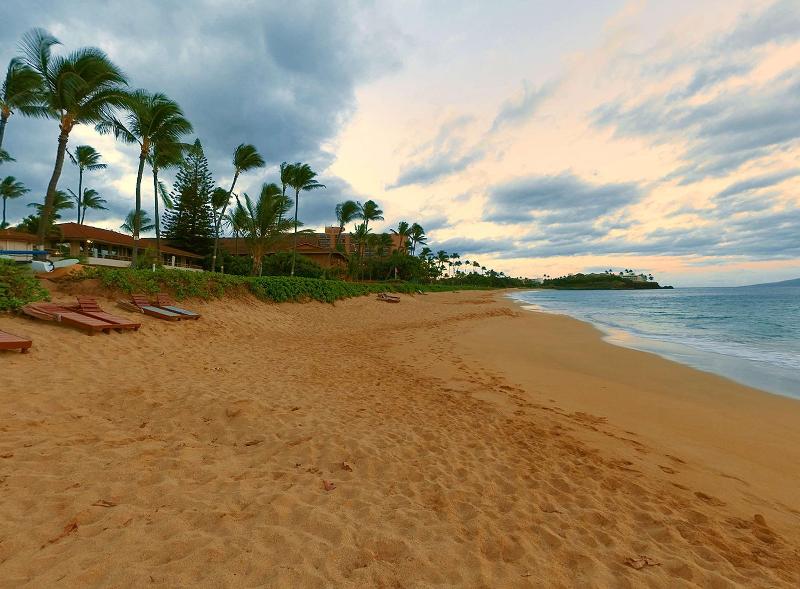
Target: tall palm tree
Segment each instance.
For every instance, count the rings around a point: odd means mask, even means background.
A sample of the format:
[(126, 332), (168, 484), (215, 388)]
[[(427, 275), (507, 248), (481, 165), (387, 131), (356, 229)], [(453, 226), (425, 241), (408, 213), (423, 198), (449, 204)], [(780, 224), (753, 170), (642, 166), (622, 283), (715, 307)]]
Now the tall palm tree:
[(79, 167), (79, 177), (78, 192), (76, 196), (78, 213), (78, 223), (81, 224), (82, 212), (82, 200), (83, 190), (82, 183), (84, 170), (94, 171), (106, 169), (107, 165), (101, 162), (101, 155), (93, 147), (86, 145), (80, 145), (75, 148), (74, 156), (68, 149), (67, 153), (73, 164)]
[(171, 209), (173, 205), (171, 199), (164, 183), (160, 181), (158, 175), (160, 170), (178, 167), (182, 163), (185, 151), (189, 148), (188, 144), (173, 141), (168, 138), (158, 138), (153, 141), (149, 162), (151, 166), (153, 177), (154, 200), (156, 244), (156, 253), (157, 259), (161, 264), (161, 243), (159, 202), (163, 203), (165, 209)]
[(293, 174), (295, 169), (296, 164), (289, 164), (285, 161), (280, 164), (280, 181), (282, 189), (281, 193), (285, 200), (286, 198), (286, 189)]
[(354, 220), (357, 216), (359, 210), (359, 206), (357, 202), (352, 200), (348, 200), (337, 204), (335, 208), (335, 212), (339, 228), (339, 241), (343, 240), (344, 227), (348, 223)]
[(24, 36), (21, 45), (24, 64), (36, 71), (42, 79), (41, 105), (30, 114), (58, 120), (60, 130), (54, 168), (47, 190), (42, 213), (44, 222), (39, 224), (38, 238), (42, 244), (51, 218), (59, 179), (62, 171), (69, 135), (75, 125), (97, 123), (113, 108), (125, 106), (127, 98), (125, 74), (100, 50), (95, 48), (82, 48), (63, 56), (53, 57), (50, 48), (60, 43), (57, 39), (42, 29), (33, 29)]
[(222, 220), (231, 198), (238, 178), (241, 173), (265, 166), (265, 162), (262, 156), (258, 152), (255, 146), (248, 144), (241, 144), (235, 149), (233, 158), (234, 174), (233, 180), (230, 188), (227, 192), (227, 198), (221, 201), (221, 192), (217, 197), (216, 205), (212, 194), (212, 211), (214, 218), (214, 244), (212, 258), (212, 271), (216, 272), (216, 262), (218, 250), (219, 233)]
[(27, 116), (34, 116), (38, 114), (41, 100), (40, 92), (42, 84), (42, 78), (35, 70), (25, 65), (22, 59), (15, 57), (10, 60), (5, 77), (0, 87), (0, 151), (2, 147), (5, 128), (9, 118), (15, 111)]
[(353, 235), (356, 245), (356, 250), (358, 258), (360, 276), (363, 280), (363, 259), (366, 252), (366, 248), (369, 240), (369, 234), (370, 230), (364, 221), (356, 226)]
[(415, 222), (412, 225), (410, 229), (410, 237), (412, 249), (412, 255), (414, 255), (417, 245), (420, 244), (424, 246), (427, 242), (427, 238), (424, 230), (422, 226)]
[(362, 204), (358, 202), (359, 210), (356, 217), (364, 221), (367, 229), (368, 229), (370, 221), (379, 221), (384, 219), (383, 212), (375, 201), (369, 200)]
[(248, 194), (243, 194), (245, 204), (237, 197), (236, 209), (233, 213), (236, 225), (240, 226), (240, 230), (244, 235), (253, 260), (252, 275), (261, 276), (263, 258), (270, 244), (280, 238), (281, 233), (291, 227), (291, 221), (283, 218), (288, 211), (286, 200), (282, 195), (279, 187), (273, 183), (263, 183), (258, 199), (254, 204)]
[(141, 209), (138, 211), (132, 210), (126, 215), (125, 222), (121, 225), (120, 229), (125, 232), (134, 235), (138, 232), (146, 232), (153, 229), (154, 225), (147, 212)]
[[(185, 117), (179, 105), (162, 93), (150, 93), (144, 90), (137, 90), (129, 94), (125, 107), (125, 122), (110, 114), (103, 117), (96, 126), (96, 130), (102, 134), (112, 133), (117, 139), (129, 144), (136, 144), (140, 147), (135, 192), (135, 211), (141, 211), (141, 185), (145, 163), (151, 156), (151, 149), (154, 143), (179, 142), (182, 136), (192, 132), (192, 125)], [(132, 234), (134, 241), (132, 266), (136, 267), (138, 250), (139, 229), (134, 226)], [(141, 218), (136, 216), (133, 221)]]
[(440, 273), (444, 273), (445, 266), (449, 262), (449, 258), (447, 252), (443, 250), (439, 250), (436, 254), (436, 259), (439, 265), (439, 269)]
[(82, 209), (79, 223), (82, 224), (85, 222), (85, 216), (88, 209), (97, 210), (107, 210), (107, 207), (103, 206), (108, 202), (102, 198), (96, 190), (89, 188), (84, 189), (83, 197), (81, 200), (81, 205)]
[(290, 275), (294, 277), (296, 258), (298, 219), (299, 199), (301, 191), (308, 191), (325, 187), (326, 186), (316, 181), (317, 173), (313, 171), (308, 164), (303, 164), (299, 163), (292, 164), (293, 168), (289, 177), (288, 186), (292, 187), (295, 191), (294, 236), (291, 271)]
[(0, 223), (0, 229), (6, 228), (7, 224), (6, 219), (6, 206), (7, 200), (21, 197), (30, 191), (22, 182), (16, 180), (16, 178), (12, 176), (6, 176), (0, 183), (0, 196), (3, 202), (2, 207), (2, 223)]
[(408, 253), (409, 247), (409, 239), (411, 234), (411, 230), (408, 222), (404, 221), (400, 221), (396, 230), (393, 229), (392, 232), (400, 238), (400, 245), (405, 244), (405, 248), (400, 248), (403, 253)]
[(238, 256), (238, 240), (241, 235), (244, 235), (247, 225), (246, 209), (234, 206), (224, 217), (223, 223), (232, 231), (234, 239), (234, 250)]

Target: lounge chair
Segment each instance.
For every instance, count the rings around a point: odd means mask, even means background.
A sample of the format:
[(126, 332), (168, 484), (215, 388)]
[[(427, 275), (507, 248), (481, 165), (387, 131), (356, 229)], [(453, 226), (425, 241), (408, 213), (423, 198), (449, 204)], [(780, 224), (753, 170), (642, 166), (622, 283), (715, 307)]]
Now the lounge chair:
[(130, 300), (121, 300), (117, 303), (122, 307), (129, 310), (142, 313), (165, 320), (176, 321), (186, 318), (183, 315), (164, 309), (152, 305), (145, 294), (132, 294)]
[(56, 304), (46, 303), (31, 303), (22, 307), (22, 312), (34, 318), (62, 323), (86, 331), (89, 335), (93, 335), (98, 332), (104, 332), (108, 333), (113, 329), (118, 328), (114, 324), (81, 314), (74, 310)]
[(0, 350), (7, 350), (18, 349), (23, 353), (27, 353), (32, 344), (32, 341), (6, 332), (0, 331)]
[(167, 294), (159, 293), (156, 298), (156, 306), (163, 309), (182, 315), (187, 319), (199, 319), (201, 315), (193, 311), (187, 310), (178, 306), (174, 300)]
[(78, 304), (73, 309), (83, 315), (113, 324), (115, 329), (122, 330), (127, 329), (138, 330), (142, 324), (133, 322), (128, 319), (105, 312), (99, 305), (94, 297), (78, 296), (77, 299)]
[(394, 303), (399, 303), (401, 299), (398, 295), (393, 295), (386, 293), (380, 293), (377, 295), (377, 299), (387, 302)]

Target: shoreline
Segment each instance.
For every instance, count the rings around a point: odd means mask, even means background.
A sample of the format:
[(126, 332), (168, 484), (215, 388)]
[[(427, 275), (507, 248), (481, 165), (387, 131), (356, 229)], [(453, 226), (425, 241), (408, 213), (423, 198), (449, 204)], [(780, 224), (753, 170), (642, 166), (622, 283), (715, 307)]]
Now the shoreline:
[(739, 385), (750, 387), (769, 394), (800, 400), (800, 382), (793, 371), (788, 368), (763, 361), (700, 348), (681, 341), (674, 341), (643, 333), (639, 333), (630, 328), (609, 325), (580, 316), (571, 314), (567, 311), (549, 309), (538, 304), (514, 297), (514, 291), (510, 291), (506, 296), (517, 303), (527, 311), (566, 316), (590, 325), (603, 334), (603, 339), (610, 344), (657, 355), (663, 359), (707, 373), (725, 378)]
[[(797, 401), (745, 387), (650, 354), (608, 344), (594, 327), (573, 318), (523, 310), (500, 292), (467, 291), (402, 297), (396, 306), (365, 297), (328, 304), (267, 304), (248, 297), (184, 304), (202, 313), (201, 321), (173, 324), (143, 316), (140, 332), (92, 337), (49, 323), (0, 315), (0, 328), (35, 339), (31, 354), (0, 354), (5, 379), (0, 392), (1, 519), (0, 574), (12, 584), (110, 585), (413, 586), (492, 586), (515, 587), (595, 585), (794, 587), (800, 579), (800, 506), (795, 495), (800, 457), (800, 414)], [(635, 568), (643, 555), (659, 565)], [(55, 301), (67, 301), (67, 293), (54, 292)], [(103, 300), (114, 313), (129, 315)]]

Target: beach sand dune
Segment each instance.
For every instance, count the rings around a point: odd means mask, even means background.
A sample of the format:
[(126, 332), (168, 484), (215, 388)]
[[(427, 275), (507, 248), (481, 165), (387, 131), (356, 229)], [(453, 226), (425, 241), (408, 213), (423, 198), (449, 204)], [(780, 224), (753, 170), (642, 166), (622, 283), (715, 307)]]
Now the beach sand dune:
[(800, 457), (800, 405), (641, 353), (604, 344), (592, 328), (573, 320), (523, 311), (494, 293), (455, 293), (407, 297), (394, 306), (367, 297), (337, 303), (268, 305), (248, 298), (191, 304), (204, 315), (200, 321), (174, 324), (143, 316), (140, 332), (90, 337), (56, 325), (3, 315), (0, 328), (35, 339), (30, 355), (0, 353), (0, 587), (544, 587), (797, 587), (800, 582), (800, 504), (796, 495)]

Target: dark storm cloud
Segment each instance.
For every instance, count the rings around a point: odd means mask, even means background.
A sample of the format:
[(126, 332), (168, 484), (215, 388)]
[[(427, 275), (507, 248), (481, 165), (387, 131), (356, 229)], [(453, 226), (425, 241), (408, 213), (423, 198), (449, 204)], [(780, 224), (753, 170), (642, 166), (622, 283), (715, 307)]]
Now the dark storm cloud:
[(636, 202), (644, 195), (642, 189), (635, 183), (592, 184), (566, 172), (556, 176), (535, 176), (517, 179), (498, 186), (490, 191), (487, 220), (499, 223), (522, 223), (536, 219), (551, 223), (573, 223), (595, 219), (604, 216)]
[[(308, 161), (316, 170), (324, 170), (333, 158), (321, 146), (335, 135), (355, 108), (354, 92), (357, 85), (398, 67), (396, 42), (399, 37), (392, 24), (381, 18), (373, 7), (352, 2), (227, 2), (223, 3), (139, 2), (133, 11), (129, 2), (83, 2), (78, 12), (72, 4), (57, 2), (6, 0), (1, 8), (0, 61), (3, 67), (14, 53), (20, 36), (35, 25), (49, 30), (63, 42), (66, 50), (89, 45), (100, 46), (129, 75), (132, 86), (164, 92), (180, 103), (204, 144), (215, 177), (229, 177), (231, 152), (241, 142), (255, 143), (270, 165), (283, 161)], [(19, 176), (36, 192), (43, 192), (52, 169), (57, 131), (56, 122), (35, 122), (14, 117), (8, 124), (5, 146), (19, 162), (3, 166), (0, 173)], [(254, 191), (264, 177), (251, 173), (242, 186)]]

